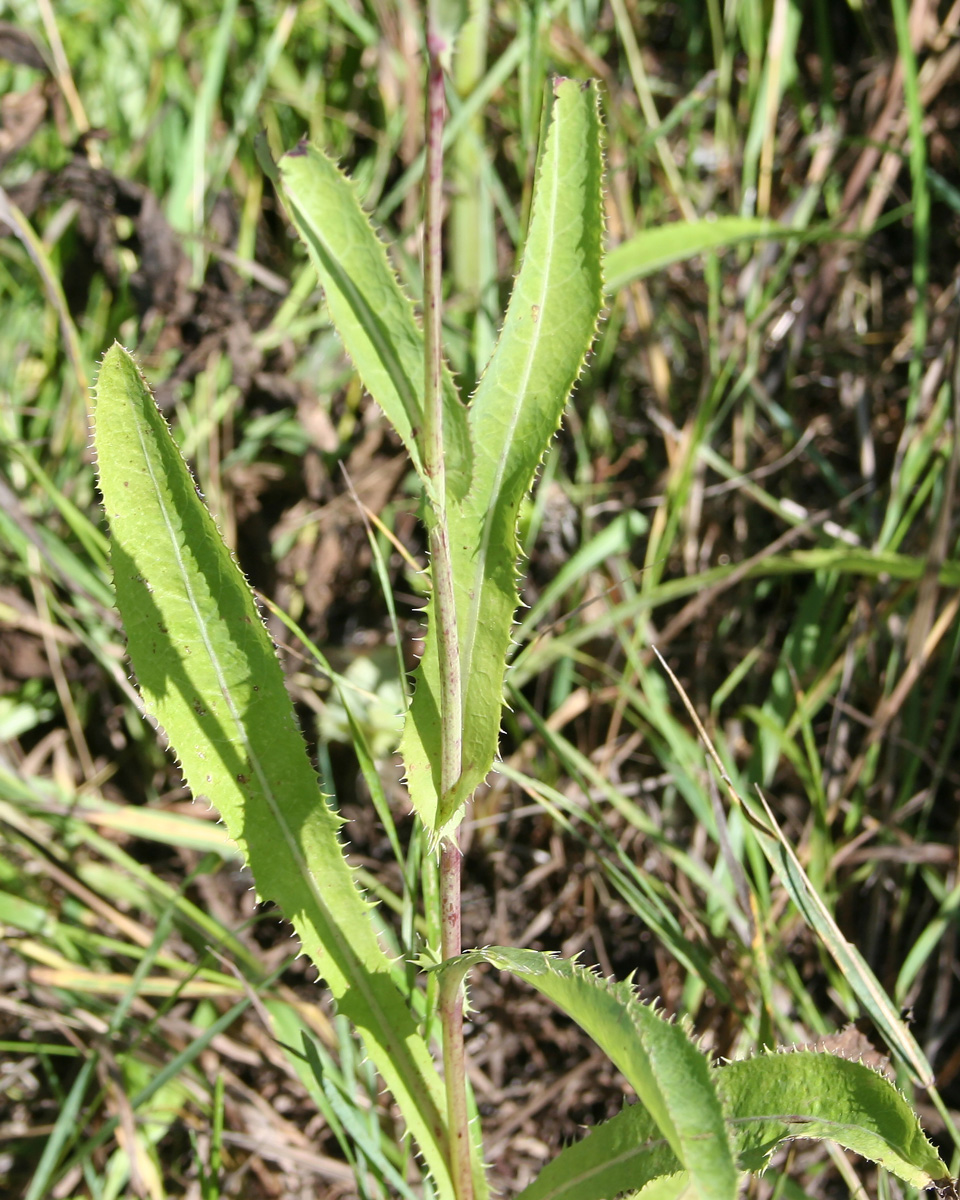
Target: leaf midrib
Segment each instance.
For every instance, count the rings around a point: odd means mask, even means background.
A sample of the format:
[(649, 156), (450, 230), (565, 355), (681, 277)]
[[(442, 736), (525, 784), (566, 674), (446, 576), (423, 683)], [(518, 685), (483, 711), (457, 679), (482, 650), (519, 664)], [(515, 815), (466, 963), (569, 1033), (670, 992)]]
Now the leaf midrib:
[(543, 1193), (539, 1200), (555, 1200), (573, 1192), (578, 1187), (612, 1168), (628, 1164), (632, 1159), (643, 1156), (660, 1147), (668, 1147), (669, 1143), (666, 1138), (656, 1138), (636, 1146), (628, 1147), (618, 1154), (603, 1161), (582, 1169), (573, 1176), (569, 1176), (556, 1186)]
[[(384, 1045), (397, 1048), (394, 1052), (387, 1051), (394, 1065), (403, 1058), (389, 1024), (373, 989), (369, 986), (367, 975), (374, 972), (359, 960), (343, 936), (338, 923), (328, 913), (328, 908), (270, 786), (259, 757), (250, 742), (228, 686), (217, 654), (208, 634), (175, 533), (163, 492), (152, 463), (136, 407), (132, 405), (134, 426), (156, 499), (173, 552), (178, 572), (184, 585), (190, 608), (216, 675), (219, 686), (248, 758), (256, 774), (272, 816), (282, 832), (283, 838), (321, 918), (347, 961), (354, 960), (361, 966), (353, 982), (364, 996), (371, 1012), (384, 1036)], [(318, 788), (318, 802), (324, 802)]]
[[(492, 503), (487, 505), (468, 612), (467, 628), (461, 642), (465, 649), (461, 659), (464, 665), (464, 676), (461, 704), (462, 721), (466, 721), (469, 714), (466, 710), (475, 644), (483, 593), (483, 583), (492, 532), (494, 510), (499, 501), (499, 495), (513, 438), (538, 348), (546, 327), (546, 296), (550, 287), (553, 256), (553, 239), (547, 238), (546, 264), (539, 296), (540, 318), (537, 323), (535, 336), (531, 339), (519, 386), (514, 389), (514, 401), (508, 430), (494, 475), (494, 485), (490, 492)], [(556, 125), (555, 164), (552, 176), (548, 229), (552, 229), (556, 221), (558, 202), (561, 154), (560, 147), (562, 121), (558, 118)]]
[[(298, 220), (305, 229), (309, 230), (312, 238), (323, 253), (328, 270), (364, 332), (371, 341), (373, 348), (397, 394), (398, 399), (412, 427), (422, 409), (422, 402), (408, 379), (403, 365), (388, 338), (383, 336), (373, 320), (371, 310), (361, 290), (349, 275), (327, 239), (298, 205), (293, 204)], [(410, 436), (403, 438), (416, 462), (418, 449)]]

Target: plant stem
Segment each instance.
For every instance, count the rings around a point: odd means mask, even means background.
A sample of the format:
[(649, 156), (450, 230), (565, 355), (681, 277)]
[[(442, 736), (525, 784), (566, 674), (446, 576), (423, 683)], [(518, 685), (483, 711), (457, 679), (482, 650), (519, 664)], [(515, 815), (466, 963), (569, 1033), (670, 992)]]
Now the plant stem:
[[(423, 458), (429, 493), (429, 539), (440, 674), (441, 766), (440, 804), (450, 795), (461, 775), (463, 711), (455, 598), (446, 514), (443, 430), (443, 381), (441, 348), (443, 131), (445, 112), (444, 73), (440, 56), (448, 49), (436, 32), (431, 5), (427, 31), (428, 67), (425, 207), (424, 327), (425, 367)], [(439, 1001), (447, 1108), (450, 1166), (457, 1200), (474, 1200), (472, 1159), (466, 1095), (466, 1071), (463, 1032), (463, 994), (460, 982), (440, 983)], [(455, 835), (442, 841), (440, 869), (441, 955), (445, 960), (461, 952), (460, 877), (461, 858)]]
[[(441, 1020), (445, 1086), (448, 1110), (448, 1130), (451, 1170), (458, 1200), (473, 1200), (472, 1157), (466, 1094), (466, 1060), (463, 1033), (463, 989), (459, 979), (452, 981), (441, 975), (438, 1006)], [(445, 961), (461, 952), (461, 909), (460, 905), (461, 853), (455, 835), (442, 843), (440, 869), (441, 915), (441, 954)]]
[(441, 726), (441, 799), (445, 799), (461, 777), (462, 705), (459, 653), (453, 574), (447, 530), (443, 433), (443, 388), (441, 334), (442, 298), (442, 238), (443, 128), (445, 112), (444, 75), (439, 55), (443, 47), (428, 27), (429, 72), (427, 94), (427, 134), (426, 155), (424, 309), (425, 375), (423, 457), (429, 488), (429, 540), (441, 682), (440, 710)]

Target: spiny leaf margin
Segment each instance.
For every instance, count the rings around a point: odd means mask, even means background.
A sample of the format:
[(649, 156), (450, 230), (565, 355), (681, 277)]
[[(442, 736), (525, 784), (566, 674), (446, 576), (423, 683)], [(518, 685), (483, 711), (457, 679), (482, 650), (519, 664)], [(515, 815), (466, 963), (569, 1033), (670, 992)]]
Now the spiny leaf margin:
[(116, 343), (104, 356), (96, 386), (95, 433), (100, 488), (110, 527), (115, 590), (145, 708), (165, 730), (194, 796), (214, 804), (253, 872), (259, 895), (278, 903), (337, 1000), (339, 1010), (354, 1023), (417, 1141), (442, 1197), (453, 1196), (445, 1154), (442, 1087), (432, 1060), (375, 936), (367, 903), (361, 898), (337, 837), (341, 821), (324, 799), (296, 723), (279, 662), (250, 588), (224, 543), (139, 369), (129, 353)]
[(400, 746), (413, 805), (435, 842), (455, 827), (463, 804), (485, 779), (496, 757), (503, 700), (502, 688), (514, 614), (519, 602), (516, 579), (519, 550), (516, 533), (519, 509), (543, 455), (558, 428), (567, 399), (582, 370), (595, 334), (602, 301), (602, 132), (596, 83), (557, 80), (551, 122), (535, 190), (532, 215), (524, 257), (494, 354), (470, 404), (468, 419), (474, 455), (472, 484), (465, 501), (447, 504), (456, 603), (463, 703), (462, 775), (450, 795), (440, 796), (440, 671), (432, 609), (429, 605), (424, 653), (416, 673), (416, 688)]
[[(915, 1113), (894, 1084), (864, 1064), (822, 1051), (798, 1050), (764, 1054), (716, 1067), (716, 1081), (741, 1171), (764, 1171), (777, 1148), (793, 1138), (828, 1140), (877, 1163), (914, 1188), (943, 1188), (952, 1182), (947, 1168), (923, 1133)], [(657, 1136), (656, 1124), (642, 1104), (634, 1104), (594, 1128), (579, 1141), (561, 1151), (516, 1200), (602, 1200), (609, 1195), (645, 1187), (653, 1179), (680, 1173), (681, 1163), (663, 1138)]]
[(730, 1137), (716, 1088), (714, 1069), (682, 1028), (657, 1013), (653, 1007), (640, 1001), (630, 980), (619, 982), (604, 978), (573, 961), (535, 951), (504, 947), (490, 947), (467, 952), (435, 969), (463, 976), (474, 966), (484, 962), (518, 976), (558, 1006), (588, 1034), (625, 1076), (682, 1166), (688, 1170), (700, 1200), (735, 1200), (739, 1176)]
[(776, 1147), (791, 1138), (829, 1139), (880, 1165), (913, 1187), (926, 1188), (950, 1182), (948, 1170), (923, 1132), (914, 1110), (892, 1082), (865, 1064), (822, 1051), (800, 1050), (764, 1054), (723, 1065), (718, 1071), (718, 1088), (731, 1124), (741, 1166), (750, 1171), (763, 1170)]
[[(304, 140), (278, 162), (285, 205), (320, 277), (331, 319), (363, 383), (397, 431), (429, 495), (431, 484), (424, 471), (418, 441), (423, 425), (424, 369), (423, 335), (415, 317), (413, 305), (401, 289), (383, 243), (360, 204), (355, 185), (323, 151)], [(443, 367), (443, 407), (447, 496), (463, 499), (472, 478), (471, 445), (464, 408), (449, 370)]]

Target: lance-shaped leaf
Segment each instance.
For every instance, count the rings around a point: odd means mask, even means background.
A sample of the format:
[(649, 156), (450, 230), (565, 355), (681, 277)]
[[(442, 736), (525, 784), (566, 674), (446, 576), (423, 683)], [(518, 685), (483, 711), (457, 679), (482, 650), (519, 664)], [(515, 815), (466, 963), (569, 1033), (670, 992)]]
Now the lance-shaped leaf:
[(523, 262), (495, 351), (469, 408), (469, 422), (474, 458), (472, 486), (464, 502), (447, 505), (456, 600), (463, 709), (462, 776), (450, 796), (439, 796), (440, 732), (438, 651), (432, 619), (428, 619), (427, 638), (401, 746), (414, 806), (435, 838), (457, 821), (459, 808), (488, 774), (496, 754), (502, 705), (503, 673), (517, 604), (517, 514), (592, 344), (601, 305), (602, 185), (601, 126), (595, 85), (563, 80), (555, 84), (555, 99), (533, 203), (533, 212)]
[(579, 1141), (565, 1148), (546, 1165), (534, 1181), (517, 1196), (516, 1200), (601, 1200), (631, 1190), (638, 1190), (654, 1179), (681, 1172), (680, 1162), (670, 1145), (662, 1135), (651, 1115), (642, 1104), (631, 1104), (615, 1117), (597, 1126)]
[(145, 705), (165, 730), (194, 796), (213, 803), (252, 868), (259, 896), (277, 901), (335, 996), (340, 1011), (353, 1021), (415, 1136), (443, 1197), (452, 1193), (444, 1149), (442, 1088), (429, 1053), (376, 938), (367, 904), (357, 890), (337, 837), (340, 821), (320, 791), (284, 685), (281, 667), (248, 585), (227, 549), (131, 355), (116, 344), (105, 356), (98, 379), (95, 418), (100, 485), (111, 530), (111, 554), (118, 607), (126, 629), (129, 651)]
[[(720, 1066), (716, 1071), (716, 1082), (741, 1170), (763, 1171), (777, 1147), (792, 1138), (828, 1139), (882, 1166), (916, 1188), (943, 1187), (951, 1182), (947, 1168), (923, 1133), (911, 1107), (892, 1083), (865, 1065), (823, 1052), (804, 1051), (765, 1055)], [(680, 1172), (680, 1162), (643, 1105), (632, 1105), (559, 1153), (516, 1200), (600, 1200), (625, 1191), (643, 1188), (653, 1180)]]
[(570, 961), (529, 950), (497, 947), (468, 952), (438, 969), (463, 974), (481, 961), (519, 976), (560, 1008), (588, 1034), (623, 1073), (679, 1163), (689, 1172), (699, 1200), (733, 1200), (737, 1193), (738, 1172), (715, 1081), (715, 1071), (680, 1026), (668, 1021), (638, 999), (631, 983), (609, 981)]
[[(429, 483), (424, 474), (418, 440), (423, 427), (424, 363), (423, 337), (409, 299), (402, 292), (383, 245), (357, 199), (355, 186), (324, 153), (304, 141), (280, 160), (279, 169), (287, 208), (318, 272), (332, 321), (365, 386), (398, 432), (429, 493)], [(443, 372), (445, 463), (448, 496), (464, 498), (471, 480), (471, 456), (466, 414), (448, 369)]]
[(766, 1055), (725, 1065), (719, 1072), (718, 1086), (731, 1126), (741, 1165), (748, 1170), (762, 1170), (779, 1144), (793, 1137), (828, 1139), (879, 1164), (915, 1188), (925, 1188), (950, 1182), (950, 1173), (922, 1131), (917, 1116), (897, 1088), (882, 1075), (863, 1064), (830, 1054), (810, 1050)]

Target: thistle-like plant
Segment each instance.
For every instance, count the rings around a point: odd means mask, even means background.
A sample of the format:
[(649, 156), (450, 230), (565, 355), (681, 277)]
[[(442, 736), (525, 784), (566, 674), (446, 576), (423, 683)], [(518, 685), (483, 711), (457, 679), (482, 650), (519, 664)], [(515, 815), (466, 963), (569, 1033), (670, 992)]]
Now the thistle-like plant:
[[(464, 1059), (462, 1002), (464, 975), (481, 961), (518, 975), (575, 1019), (621, 1070), (640, 1101), (560, 1154), (523, 1195), (590, 1200), (661, 1182), (663, 1194), (734, 1200), (743, 1172), (763, 1169), (776, 1146), (792, 1136), (826, 1137), (868, 1155), (917, 1188), (944, 1181), (948, 1172), (894, 1086), (864, 1066), (821, 1054), (772, 1055), (716, 1068), (682, 1029), (639, 1000), (630, 984), (607, 981), (574, 963), (522, 949), (491, 948), (463, 953), (460, 943), (460, 857), (455, 836), (465, 803), (490, 772), (497, 752), (504, 674), (517, 602), (517, 514), (589, 352), (602, 300), (602, 139), (596, 85), (561, 79), (554, 86), (524, 256), (494, 353), (469, 404), (464, 404), (441, 353), (441, 211), (444, 66), (459, 5), (453, 4), (448, 28), (437, 16), (429, 31), (424, 304), (420, 323), (350, 182), (320, 148), (301, 143), (279, 162), (276, 184), (318, 272), (328, 311), (361, 379), (397, 432), (421, 481), (430, 558), (426, 640), (401, 743), (410, 800), (440, 867), (434, 988), (411, 993), (383, 945), (340, 845), (341, 820), (326, 800), (299, 733), (275, 652), (251, 591), (223, 542), (132, 356), (116, 344), (104, 357), (97, 384), (96, 439), (101, 489), (110, 526), (116, 596), (144, 705), (166, 732), (193, 794), (214, 804), (253, 871), (259, 895), (280, 904), (345, 1018), (349, 1018), (401, 1112), (436, 1195), (447, 1200), (486, 1196), (481, 1130), (472, 1122)], [(434, 999), (442, 1030), (442, 1074), (426, 1037)]]

